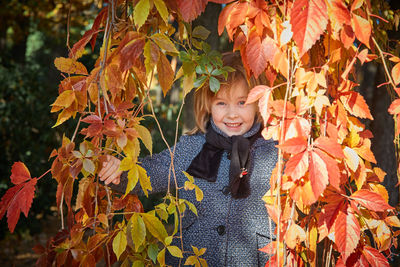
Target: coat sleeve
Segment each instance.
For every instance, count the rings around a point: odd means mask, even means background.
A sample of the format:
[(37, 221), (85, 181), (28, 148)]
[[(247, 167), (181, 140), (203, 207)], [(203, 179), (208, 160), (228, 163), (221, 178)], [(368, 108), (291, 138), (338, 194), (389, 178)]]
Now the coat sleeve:
[[(167, 149), (159, 153), (139, 159), (138, 164), (142, 166), (146, 170), (147, 174), (150, 178), (152, 189), (150, 193), (165, 192), (168, 188), (168, 184), (170, 184), (170, 188), (175, 188), (175, 178), (179, 187), (183, 185), (182, 171), (185, 171), (193, 159), (197, 154), (199, 152), (203, 142), (201, 136), (197, 135), (192, 136), (182, 136), (174, 147), (171, 147), (171, 151)], [(123, 172), (121, 175), (121, 181), (119, 185), (112, 185), (111, 188), (116, 191), (124, 193), (128, 182), (127, 172)], [(143, 195), (143, 192), (139, 182), (131, 192), (133, 194)], [(172, 152), (174, 152), (173, 156), (171, 157)], [(173, 165), (171, 160), (171, 159), (173, 159)]]

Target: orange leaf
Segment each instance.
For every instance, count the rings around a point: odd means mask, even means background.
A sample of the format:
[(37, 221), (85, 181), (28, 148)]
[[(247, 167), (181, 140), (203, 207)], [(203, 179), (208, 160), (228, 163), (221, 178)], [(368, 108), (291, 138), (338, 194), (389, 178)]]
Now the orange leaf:
[(67, 108), (71, 106), (74, 102), (76, 98), (75, 97), (75, 92), (72, 90), (65, 90), (67, 91), (63, 91), (57, 98), (56, 101), (52, 104), (53, 108), (52, 108), (51, 112), (55, 112), (57, 111), (53, 109), (57, 109), (58, 107)]
[(367, 118), (373, 120), (373, 118), (371, 114), (368, 106), (363, 97), (358, 93), (354, 91), (350, 91), (340, 95), (340, 99), (346, 109), (347, 110), (353, 115), (357, 116), (361, 118)]
[(327, 168), (329, 179), (330, 184), (338, 190), (340, 190), (340, 171), (337, 163), (335, 159), (332, 158), (320, 150), (318, 149), (314, 149), (314, 150), (322, 159), (325, 163)]
[(253, 88), (249, 93), (248, 97), (245, 104), (249, 104), (259, 100), (258, 104), (260, 113), (265, 123), (267, 123), (268, 120), (270, 116), (269, 105), (270, 97), (272, 90), (273, 89), (269, 87), (264, 85), (258, 85)]
[(143, 63), (138, 63), (138, 59), (143, 53), (145, 42), (144, 38), (142, 38), (137, 35), (133, 34), (129, 35), (127, 34), (120, 44), (121, 49), (120, 54), (120, 68), (122, 72), (124, 72), (132, 67), (136, 63), (140, 65)]
[(378, 251), (377, 249), (367, 246), (365, 246), (362, 251), (363, 254), (369, 263), (372, 267), (388, 267), (390, 266), (385, 256)]
[(369, 42), (370, 40), (371, 32), (372, 30), (371, 25), (368, 20), (364, 19), (364, 18), (353, 13), (352, 16), (353, 27), (356, 37), (359, 41), (363, 43), (369, 48), (370, 48)]
[(329, 178), (327, 169), (326, 164), (318, 154), (314, 151), (309, 151), (310, 162), (309, 165), (309, 176), (314, 194), (314, 195), (317, 199), (324, 191), (329, 182)]
[(350, 13), (346, 6), (345, 5), (342, 0), (334, 0), (330, 1), (326, 1), (330, 4), (330, 9), (331, 11), (329, 15), (330, 19), (335, 18), (335, 22), (348, 25), (351, 23), (351, 18)]
[(335, 243), (337, 246), (338, 250), (342, 255), (342, 256), (345, 261), (348, 257), (354, 250), (357, 246), (359, 242), (361, 233), (360, 232), (360, 227), (357, 219), (351, 210), (351, 208), (346, 205), (345, 208), (340, 210), (338, 214), (337, 218), (335, 222)]
[(289, 159), (285, 166), (285, 175), (291, 176), (294, 181), (298, 180), (299, 179), (304, 176), (307, 170), (308, 170), (309, 164), (308, 152), (306, 150), (305, 152), (295, 155)]
[(344, 25), (344, 26), (340, 33), (340, 38), (343, 43), (343, 46), (347, 49), (351, 46), (353, 45), (355, 38), (355, 34), (352, 27), (348, 25)]
[(396, 85), (400, 83), (400, 63), (397, 63), (392, 69), (391, 73), (392, 75), (393, 80)]
[[(231, 13), (239, 3), (240, 2), (236, 2), (234, 3), (226, 6), (221, 12), (218, 19), (218, 34), (220, 35), (223, 33), (224, 29), (228, 22), (230, 17)], [(230, 38), (231, 40), (233, 39), (231, 38)], [(229, 36), (229, 31), (228, 34)]]
[(318, 197), (315, 197), (311, 184), (310, 180), (307, 179), (307, 180), (303, 182), (298, 180), (298, 184), (297, 184), (290, 189), (290, 196), (293, 200), (302, 202), (305, 205), (310, 205), (314, 203), (318, 200)]
[(297, 44), (299, 48), (300, 55), (302, 55), (309, 50), (314, 43), (320, 38), (320, 36), (326, 28), (328, 21), (328, 17), (326, 5), (324, 0), (298, 0), (295, 1), (291, 11), (291, 18), (290, 22), (292, 26), (293, 38)]
[(30, 179), (31, 179), (30, 173), (24, 163), (20, 162), (15, 162), (12, 167), (11, 172), (12, 173), (10, 179), (11, 177), (11, 182), (16, 185), (19, 184), (20, 184)]
[(390, 106), (388, 110), (390, 114), (395, 115), (400, 113), (400, 99), (397, 99), (393, 101)]
[(246, 54), (249, 65), (254, 74), (256, 78), (264, 71), (267, 65), (267, 60), (264, 54), (264, 50), (262, 45), (261, 44), (261, 40), (260, 38), (254, 30), (250, 34), (248, 43), (246, 47)]
[(184, 21), (186, 22), (190, 22), (194, 20), (196, 18), (204, 11), (207, 4), (207, 0), (177, 0), (178, 7)]
[(161, 87), (165, 96), (168, 91), (170, 90), (172, 85), (174, 81), (174, 72), (169, 61), (165, 55), (166, 54), (160, 53), (160, 59), (158, 63), (157, 62), (158, 79)]
[(365, 207), (370, 210), (377, 211), (377, 212), (382, 211), (393, 209), (383, 198), (380, 194), (370, 191), (366, 189), (361, 189), (352, 194), (350, 197), (353, 200), (357, 203)]
[(276, 146), (276, 147), (281, 148), (284, 152), (292, 154), (297, 154), (302, 152), (306, 149), (308, 145), (307, 141), (308, 140), (303, 137), (297, 137), (286, 140), (283, 144), (281, 144)]
[(344, 158), (344, 154), (340, 144), (335, 141), (331, 138), (329, 138), (324, 136), (320, 136), (318, 139), (313, 142), (313, 145), (325, 151), (333, 156), (337, 158)]
[(70, 74), (82, 74), (87, 75), (88, 73), (86, 68), (82, 63), (70, 58), (58, 57), (54, 60), (54, 64), (59, 71)]
[(246, 103), (244, 104), (249, 104), (253, 103), (257, 101), (262, 97), (265, 95), (263, 94), (270, 92), (272, 89), (269, 87), (265, 85), (258, 85), (251, 89), (247, 97)]

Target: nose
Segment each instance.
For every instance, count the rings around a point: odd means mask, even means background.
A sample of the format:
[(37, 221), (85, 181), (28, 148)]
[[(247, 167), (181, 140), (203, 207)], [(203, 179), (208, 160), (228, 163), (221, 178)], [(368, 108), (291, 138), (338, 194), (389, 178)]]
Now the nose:
[(237, 111), (236, 107), (232, 106), (230, 106), (228, 112), (228, 118), (235, 118), (239, 116), (238, 113), (238, 109)]

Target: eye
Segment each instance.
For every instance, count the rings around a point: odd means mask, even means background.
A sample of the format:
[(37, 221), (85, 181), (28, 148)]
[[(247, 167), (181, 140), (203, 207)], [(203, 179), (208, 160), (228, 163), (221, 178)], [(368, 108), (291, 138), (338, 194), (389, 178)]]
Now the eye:
[(225, 102), (221, 101), (218, 101), (216, 104), (216, 105), (223, 106), (225, 105)]
[(238, 105), (242, 106), (246, 104), (244, 103), (247, 101), (242, 100), (244, 101), (240, 101), (239, 100)]

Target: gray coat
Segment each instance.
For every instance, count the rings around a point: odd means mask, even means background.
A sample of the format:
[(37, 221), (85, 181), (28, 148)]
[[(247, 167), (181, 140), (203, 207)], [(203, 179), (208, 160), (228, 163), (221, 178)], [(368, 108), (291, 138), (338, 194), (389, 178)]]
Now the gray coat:
[[(184, 251), (192, 251), (191, 245), (199, 248), (207, 248), (206, 252), (203, 256), (210, 267), (219, 266), (238, 266), (245, 267), (264, 266), (267, 260), (267, 255), (257, 250), (263, 247), (271, 241), (271, 234), (267, 212), (261, 198), (269, 190), (269, 178), (277, 160), (277, 151), (274, 141), (260, 138), (255, 141), (251, 149), (253, 156), (252, 170), (250, 179), (251, 195), (244, 199), (233, 199), (225, 189), (229, 182), (229, 168), (230, 162), (225, 151), (220, 164), (216, 182), (209, 182), (203, 179), (195, 179), (195, 184), (204, 192), (204, 199), (200, 202), (196, 201), (194, 190), (179, 190), (179, 196), (195, 204), (198, 210), (198, 217), (187, 208), (183, 220), (183, 233)], [(194, 158), (200, 151), (205, 141), (205, 134), (198, 134), (187, 136), (182, 136), (176, 145), (174, 159), (174, 163), (178, 186), (182, 187), (187, 179), (182, 172), (186, 170)], [(170, 163), (170, 152), (166, 150), (158, 154), (142, 159), (142, 165), (150, 176), (153, 192), (166, 191), (168, 183), (168, 175)], [(167, 257), (167, 264), (178, 267), (178, 262), (171, 258)], [(122, 178), (121, 185), (127, 184)], [(186, 259), (182, 259), (182, 266)], [(191, 255), (186, 253), (185, 258)], [(219, 129), (214, 129), (221, 133)], [(173, 177), (171, 183), (173, 187)]]

